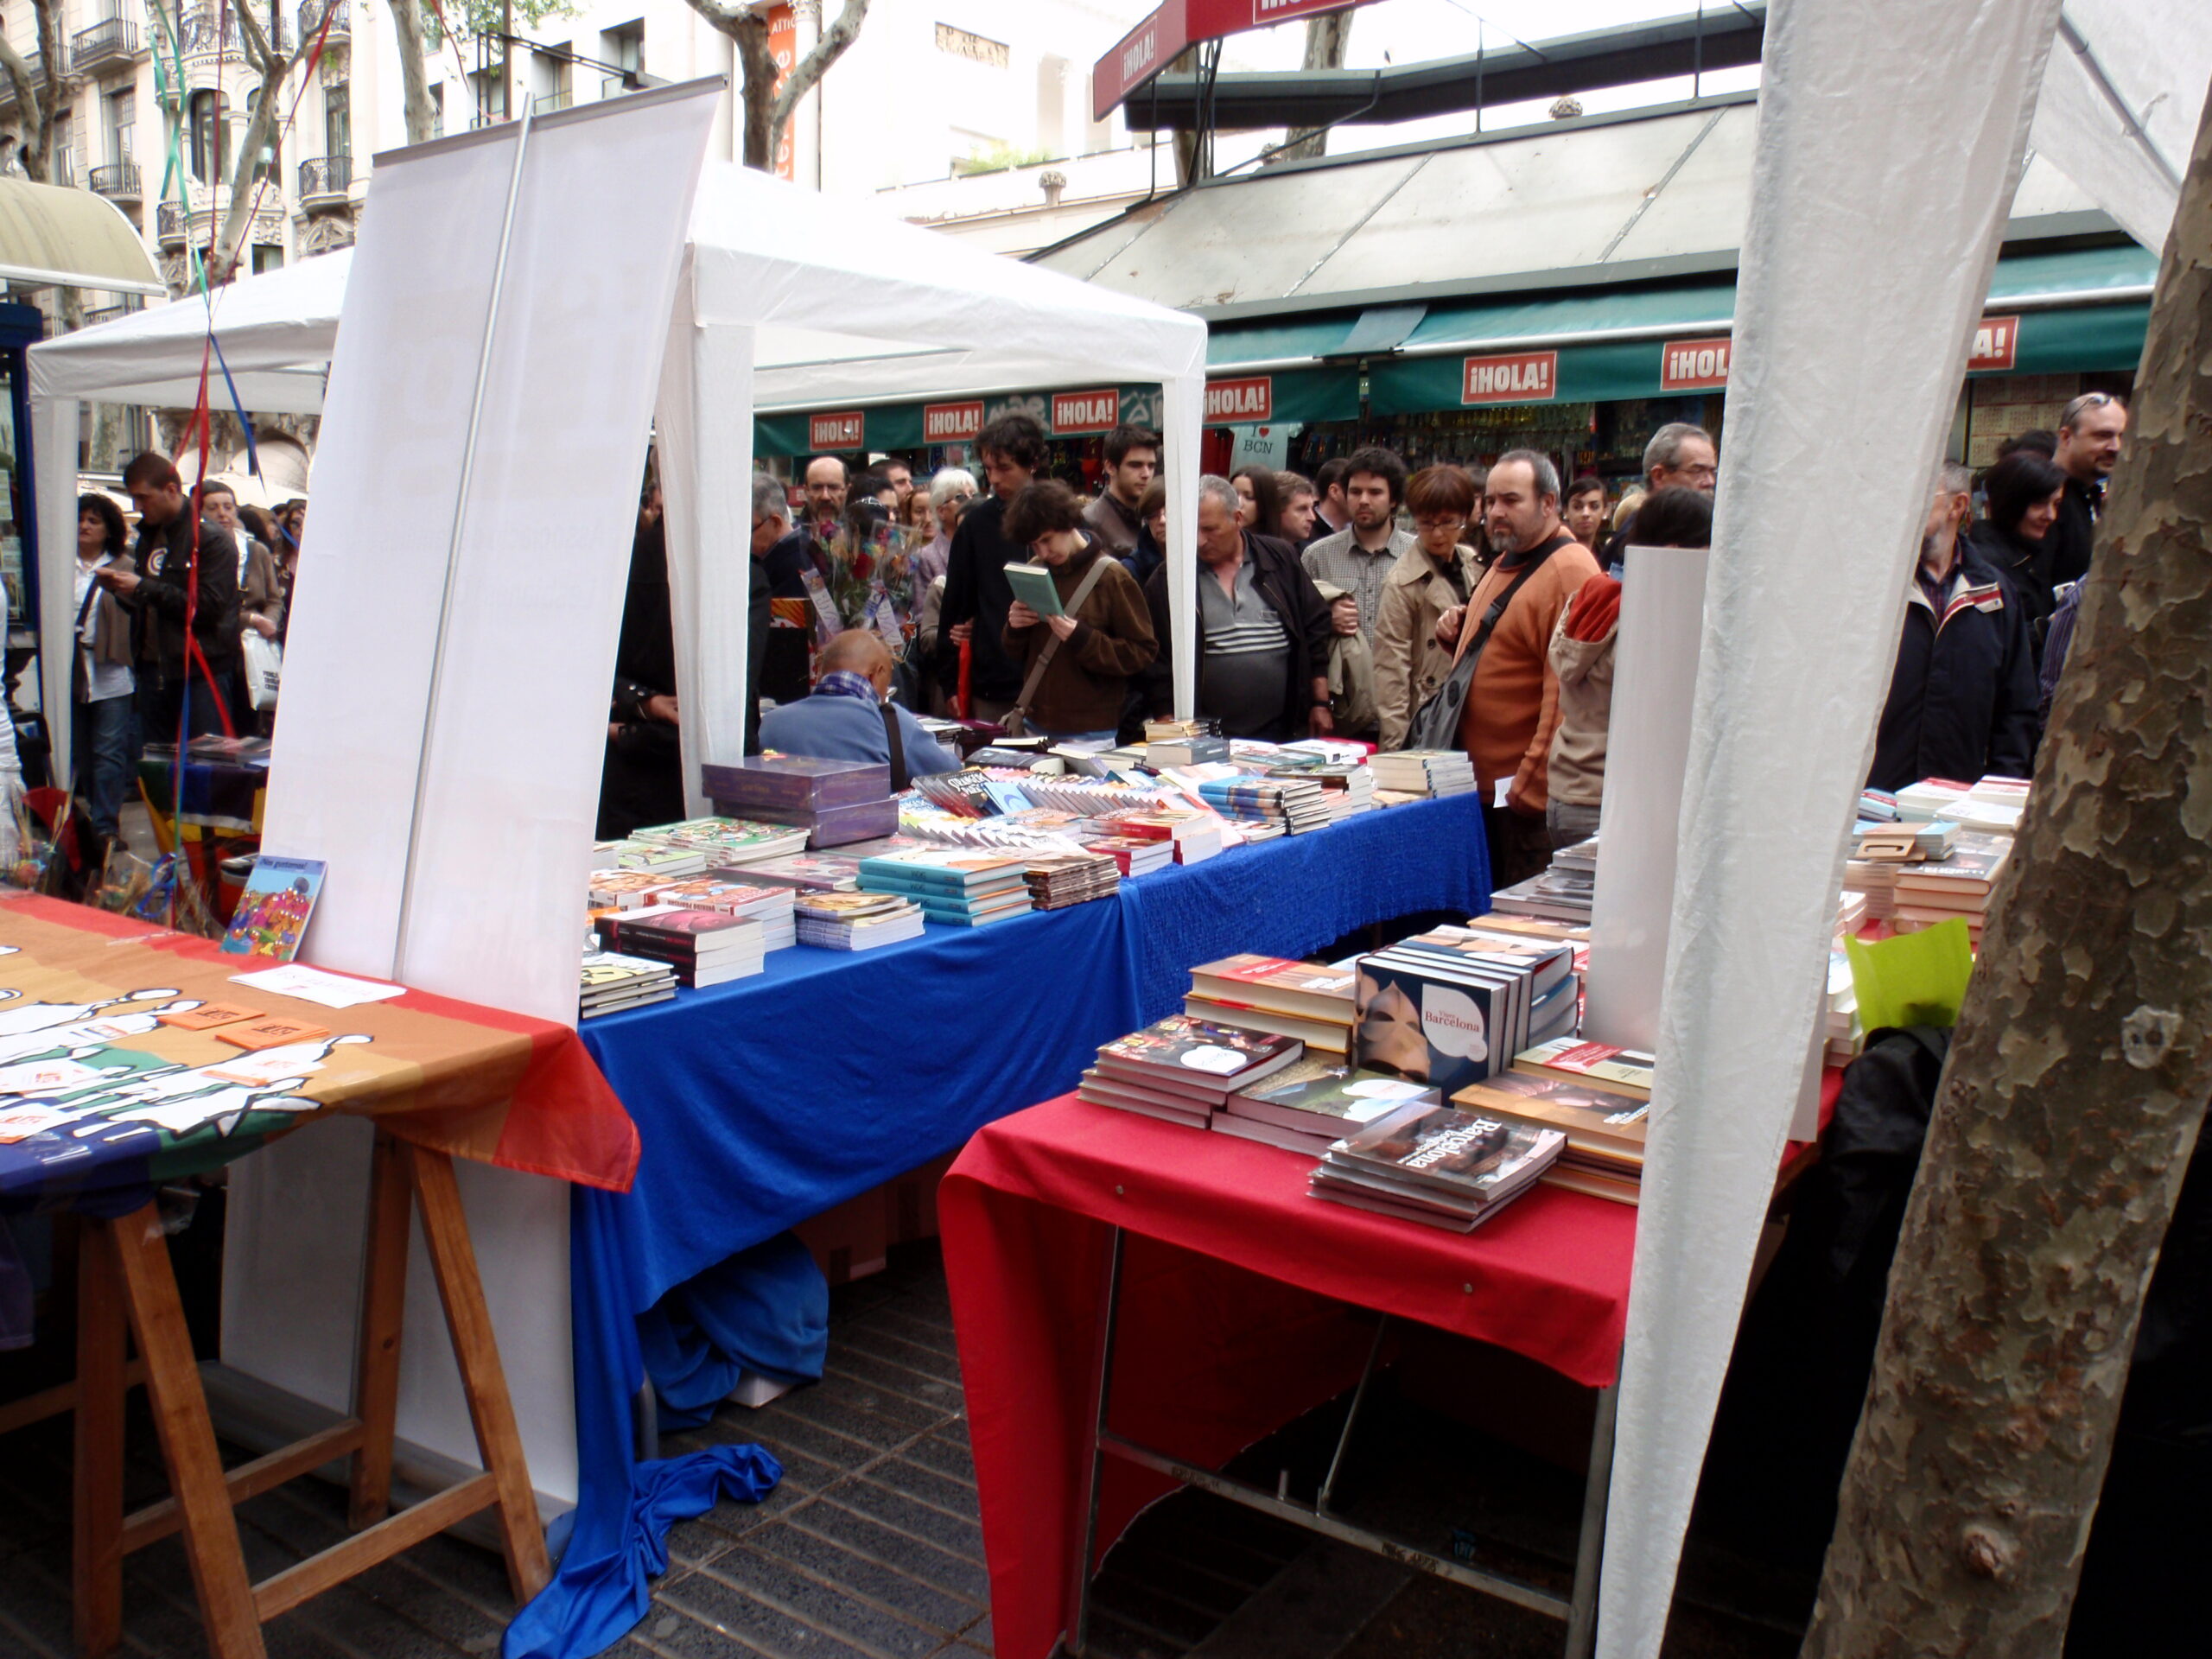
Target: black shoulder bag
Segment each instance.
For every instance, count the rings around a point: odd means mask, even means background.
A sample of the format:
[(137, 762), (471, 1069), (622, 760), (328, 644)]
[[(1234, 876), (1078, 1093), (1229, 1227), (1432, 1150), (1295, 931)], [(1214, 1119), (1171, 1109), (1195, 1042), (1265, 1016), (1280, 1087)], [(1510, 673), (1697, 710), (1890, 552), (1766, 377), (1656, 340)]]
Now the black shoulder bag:
[(1519, 591), (1558, 548), (1569, 543), (1557, 542), (1534, 553), (1527, 564), (1488, 608), (1471, 642), (1456, 661), (1450, 673), (1419, 709), (1410, 722), (1404, 747), (1419, 750), (1443, 750), (1456, 747), (1464, 709), (1469, 696), (1477, 664), (1495, 627)]
[(893, 793), (902, 792), (910, 786), (912, 781), (904, 749), (903, 733), (897, 718), (898, 709), (891, 702), (880, 702), (878, 706), (884, 725), (887, 744), (892, 789)]

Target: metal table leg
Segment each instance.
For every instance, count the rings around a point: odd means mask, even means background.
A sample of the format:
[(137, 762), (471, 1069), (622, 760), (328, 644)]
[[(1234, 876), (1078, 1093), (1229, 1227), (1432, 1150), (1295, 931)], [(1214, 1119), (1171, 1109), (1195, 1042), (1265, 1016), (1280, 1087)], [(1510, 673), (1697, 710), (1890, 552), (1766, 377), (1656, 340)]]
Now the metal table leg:
[(1599, 1593), (1619, 1389), (1617, 1370), (1616, 1383), (1599, 1391), (1586, 1486), (1584, 1509), (1570, 1605), (1565, 1659), (1589, 1659), (1594, 1649)]
[(1113, 1227), (1106, 1274), (1095, 1409), (1086, 1519), (1081, 1548), (1074, 1567), (1076, 1610), (1071, 1651), (1078, 1659), (1089, 1650), (1091, 1566), (1096, 1550), (1119, 1296), (1125, 1243), (1124, 1230)]

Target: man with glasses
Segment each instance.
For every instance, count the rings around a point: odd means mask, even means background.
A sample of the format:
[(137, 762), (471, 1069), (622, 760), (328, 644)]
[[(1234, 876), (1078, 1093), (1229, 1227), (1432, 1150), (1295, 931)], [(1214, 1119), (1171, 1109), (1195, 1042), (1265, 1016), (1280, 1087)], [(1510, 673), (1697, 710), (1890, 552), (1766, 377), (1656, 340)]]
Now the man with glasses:
[(1408, 474), (1404, 461), (1390, 449), (1373, 446), (1356, 452), (1346, 461), (1341, 486), (1351, 522), (1343, 529), (1320, 537), (1305, 548), (1300, 560), (1309, 577), (1342, 590), (1346, 596), (1331, 603), (1332, 626), (1337, 636), (1365, 638), (1372, 649), (1384, 585), (1393, 568), (1415, 546), (1415, 537), (1395, 527), (1396, 514), (1405, 495)]
[[(1717, 448), (1712, 435), (1700, 426), (1677, 421), (1661, 426), (1646, 445), (1643, 458), (1645, 476), (1651, 495), (1670, 486), (1689, 487), (1713, 495), (1717, 486)], [(1635, 542), (1636, 527), (1633, 517), (1606, 543), (1598, 559), (1601, 566), (1618, 579), (1624, 572), (1625, 549)]]
[(2054, 460), (2067, 476), (2057, 515), (2046, 540), (2047, 568), (2055, 588), (2080, 580), (2088, 573), (2094, 548), (2096, 522), (2101, 512), (2106, 482), (2117, 462), (2127, 423), (2126, 406), (2109, 393), (2091, 391), (2075, 397), (2062, 413)]

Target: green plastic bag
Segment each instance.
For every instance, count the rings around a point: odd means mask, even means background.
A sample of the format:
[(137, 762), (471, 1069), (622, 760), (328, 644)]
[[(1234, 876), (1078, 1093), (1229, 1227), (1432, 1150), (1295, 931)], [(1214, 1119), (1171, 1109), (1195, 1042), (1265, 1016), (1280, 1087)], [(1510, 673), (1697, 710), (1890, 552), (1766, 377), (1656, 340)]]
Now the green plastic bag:
[(1919, 1026), (1955, 1027), (1974, 963), (1967, 923), (1955, 918), (1923, 931), (1871, 943), (1847, 936), (1844, 944), (1852, 969), (1861, 1031)]

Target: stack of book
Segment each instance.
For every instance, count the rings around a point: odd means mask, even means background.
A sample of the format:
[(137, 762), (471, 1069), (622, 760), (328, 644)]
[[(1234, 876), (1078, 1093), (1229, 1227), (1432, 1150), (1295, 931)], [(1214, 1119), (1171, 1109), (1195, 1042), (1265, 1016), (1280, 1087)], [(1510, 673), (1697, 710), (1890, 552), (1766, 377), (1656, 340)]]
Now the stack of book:
[(891, 795), (888, 765), (771, 754), (747, 757), (732, 766), (704, 766), (702, 780), (719, 814), (804, 829), (810, 848), (825, 848), (892, 834), (898, 829), (897, 806)]
[[(1445, 1096), (1505, 1068), (1511, 1057), (1528, 1046), (1533, 1015), (1551, 1027), (1563, 1019), (1571, 1027), (1575, 1001), (1570, 951), (1557, 946), (1523, 957), (1501, 952), (1460, 951), (1408, 942), (1357, 958), (1352, 1057), (1355, 1063), (1436, 1087)], [(1539, 997), (1540, 975), (1551, 975)]]
[(632, 839), (615, 844), (615, 867), (667, 880), (700, 874), (708, 868), (709, 861), (704, 850), (676, 843)]
[(1089, 852), (1112, 859), (1122, 878), (1134, 878), (1173, 864), (1173, 847), (1171, 841), (1116, 835), (1103, 835), (1085, 838), (1081, 843)]
[(859, 890), (859, 861), (847, 855), (797, 854), (729, 868), (727, 873), (731, 879), (759, 885), (785, 887), (801, 892), (852, 892)]
[(2028, 799), (2030, 785), (2027, 780), (1991, 776), (1978, 780), (1958, 804), (1957, 819), (1964, 829), (2008, 836), (2018, 834)]
[(1545, 872), (1516, 885), (1493, 893), (1492, 902), (1495, 910), (1557, 920), (1586, 924), (1592, 918), (1594, 902), (1594, 882), (1598, 840), (1594, 836), (1557, 851)]
[(1294, 1064), (1228, 1096), (1211, 1122), (1214, 1130), (1317, 1158), (1324, 1156), (1332, 1143), (1381, 1116), (1418, 1101), (1433, 1106), (1442, 1103), (1434, 1090), (1385, 1074), (1352, 1069), (1336, 1058), (1309, 1053)]
[(1173, 1016), (1100, 1048), (1095, 1067), (1084, 1070), (1078, 1096), (1094, 1103), (1203, 1129), (1230, 1095), (1287, 1066), (1302, 1057), (1303, 1046), (1297, 1039), (1249, 1032), (1183, 1016)]
[(732, 817), (708, 817), (636, 830), (629, 838), (633, 841), (667, 843), (697, 849), (712, 865), (732, 866), (803, 852), (806, 844), (806, 831), (801, 828)]
[(1869, 788), (1862, 791), (1857, 817), (1863, 822), (1888, 823), (1896, 821), (1898, 816), (1897, 798), (1894, 794)]
[(796, 891), (789, 886), (735, 882), (711, 875), (663, 887), (655, 896), (655, 903), (716, 911), (760, 925), (764, 949), (771, 950), (785, 948), (795, 943), (793, 901)]
[(1314, 779), (1245, 777), (1209, 780), (1199, 785), (1200, 797), (1217, 811), (1236, 819), (1273, 828), (1276, 833), (1304, 833), (1326, 827), (1332, 821), (1320, 782)]
[(670, 878), (641, 871), (608, 868), (593, 870), (588, 879), (588, 904), (592, 910), (637, 908), (652, 901), (659, 891), (671, 883)]
[(1541, 1178), (1547, 1183), (1631, 1205), (1639, 1201), (1649, 1111), (1648, 1102), (1580, 1084), (1510, 1071), (1455, 1094), (1452, 1104), (1529, 1130), (1556, 1130), (1566, 1137), (1556, 1163)]
[(1022, 870), (1033, 910), (1056, 910), (1116, 894), (1121, 879), (1121, 868), (1115, 859), (1101, 853), (1084, 853), (1030, 856), (1023, 861)]
[(1869, 913), (1866, 895), (1846, 887), (1840, 895), (1836, 931), (1840, 934), (1855, 934), (1868, 918)]
[(1440, 798), (1472, 791), (1477, 786), (1471, 763), (1464, 752), (1404, 750), (1375, 754), (1370, 762), (1375, 787), (1397, 795)]
[(1153, 768), (1179, 767), (1229, 760), (1230, 753), (1230, 742), (1218, 733), (1218, 722), (1209, 719), (1185, 721), (1147, 721), (1145, 728), (1144, 764)]
[(1325, 1054), (1333, 1064), (1350, 1052), (1357, 975), (1352, 969), (1246, 953), (1193, 968), (1185, 1012), (1193, 1017), (1234, 1027), (1301, 1039), (1315, 1054)]
[(859, 950), (919, 937), (924, 930), (924, 912), (911, 900), (888, 893), (802, 893), (794, 904), (798, 943), (830, 950)]
[(1319, 784), (1331, 823), (1374, 808), (1375, 772), (1369, 765), (1352, 763), (1330, 763), (1311, 767), (1271, 768), (1268, 776), (1307, 778)]
[(933, 848), (865, 859), (859, 865), (860, 888), (863, 893), (889, 894), (909, 899), (928, 920), (950, 925), (978, 926), (1028, 913), (1031, 905), (1023, 859), (995, 853)]
[(1583, 1040), (1575, 1037), (1563, 1037), (1530, 1048), (1514, 1056), (1511, 1071), (1599, 1088), (1611, 1093), (1647, 1102), (1651, 1095), (1653, 1057), (1649, 1053)]
[(699, 989), (762, 973), (765, 949), (761, 924), (719, 912), (663, 904), (618, 914), (601, 923), (599, 932), (606, 949), (627, 957), (668, 963), (682, 984)]
[(580, 987), (580, 1019), (587, 1020), (673, 998), (675, 975), (670, 964), (610, 951), (586, 952), (582, 960)]
[(1332, 1145), (1310, 1179), (1311, 1196), (1453, 1231), (1470, 1231), (1530, 1187), (1557, 1161), (1567, 1142), (1558, 1129), (1537, 1129), (1451, 1107), (1420, 1103), (1399, 1109)]
[(1581, 976), (1587, 952), (1569, 942), (1536, 938), (1471, 921), (1467, 925), (1443, 925), (1401, 941), (1395, 949), (1402, 952), (1424, 951), (1463, 965), (1471, 963), (1488, 972), (1528, 975), (1530, 999), (1525, 1047), (1571, 1033), (1578, 1028)]
[(2008, 837), (1962, 830), (1950, 855), (1943, 860), (1898, 866), (1891, 925), (1898, 933), (1917, 931), (1955, 918), (1966, 920), (1971, 940), (1978, 949), (1987, 904), (2013, 844)]
[(1855, 1058), (1864, 1043), (1858, 1012), (1855, 982), (1847, 953), (1840, 948), (1831, 950), (1824, 1005), (1824, 1064), (1843, 1066)]
[(1221, 821), (1211, 813), (1156, 810), (1122, 812), (1101, 821), (1101, 828), (1115, 836), (1161, 842), (1170, 845), (1174, 861), (1185, 864), (1198, 862), (1222, 851)]

